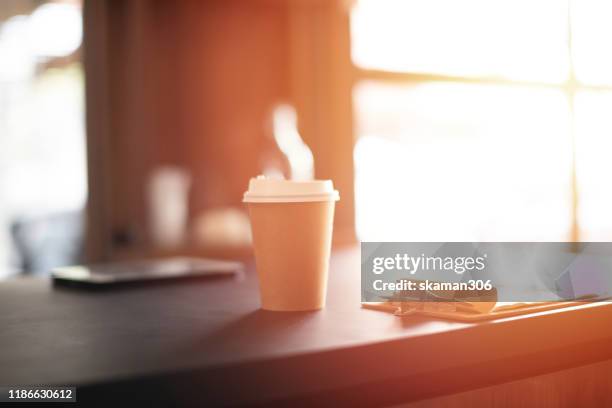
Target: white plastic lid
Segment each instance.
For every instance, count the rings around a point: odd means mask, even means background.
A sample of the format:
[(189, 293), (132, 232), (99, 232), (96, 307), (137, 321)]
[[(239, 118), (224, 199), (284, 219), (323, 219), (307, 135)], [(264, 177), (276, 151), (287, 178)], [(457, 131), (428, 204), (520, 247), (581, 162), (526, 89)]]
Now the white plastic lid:
[(244, 193), (243, 202), (258, 203), (292, 202), (339, 201), (339, 192), (333, 188), (332, 180), (295, 181), (290, 180), (266, 178), (265, 176), (259, 176), (255, 178), (251, 178), (248, 191)]

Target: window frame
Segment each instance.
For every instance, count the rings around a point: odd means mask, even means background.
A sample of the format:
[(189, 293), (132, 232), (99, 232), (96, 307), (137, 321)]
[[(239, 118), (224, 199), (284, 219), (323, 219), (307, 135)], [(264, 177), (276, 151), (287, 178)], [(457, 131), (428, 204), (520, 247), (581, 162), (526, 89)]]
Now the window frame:
[(579, 188), (576, 173), (576, 136), (575, 113), (575, 99), (577, 93), (584, 90), (603, 91), (612, 91), (612, 85), (597, 85), (582, 83), (576, 77), (573, 52), (571, 8), (571, 1), (569, 1), (567, 9), (568, 29), (566, 39), (569, 65), (568, 76), (564, 81), (556, 83), (527, 80), (515, 80), (497, 76), (478, 76), (446, 75), (431, 73), (400, 71), (390, 71), (381, 69), (361, 68), (351, 60), (353, 75), (353, 87), (362, 81), (373, 81), (397, 84), (414, 84), (430, 82), (445, 82), (465, 84), (520, 86), (536, 89), (553, 89), (560, 90), (568, 99), (569, 129), (572, 156), (570, 173), (571, 205), (571, 228), (568, 238), (569, 242), (580, 242), (581, 236), (579, 218)]

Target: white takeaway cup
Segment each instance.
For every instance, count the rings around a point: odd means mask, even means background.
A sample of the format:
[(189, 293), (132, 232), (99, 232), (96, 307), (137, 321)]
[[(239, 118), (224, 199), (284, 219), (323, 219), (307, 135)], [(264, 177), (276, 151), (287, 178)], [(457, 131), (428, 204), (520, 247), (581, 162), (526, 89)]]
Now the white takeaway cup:
[(255, 258), (260, 290), (262, 308), (266, 310), (281, 311), (300, 311), (321, 309), (325, 305), (333, 226), (334, 208), (339, 196), (331, 180), (296, 181), (277, 179), (271, 179), (260, 176), (250, 180), (248, 191), (244, 195), (243, 201), (248, 205), (252, 229)]

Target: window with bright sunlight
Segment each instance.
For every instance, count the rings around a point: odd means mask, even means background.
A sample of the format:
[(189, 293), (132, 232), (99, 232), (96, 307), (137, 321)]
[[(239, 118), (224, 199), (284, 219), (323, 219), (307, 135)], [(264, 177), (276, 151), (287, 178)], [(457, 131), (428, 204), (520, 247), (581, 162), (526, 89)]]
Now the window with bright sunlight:
[(356, 227), (360, 240), (461, 241), (527, 241), (612, 240), (612, 190), (608, 181), (612, 166), (607, 154), (612, 150), (612, 55), (606, 49), (612, 34), (612, 3), (606, 1), (530, 0), (358, 0), (351, 12), (352, 57), (358, 77), (353, 92), (357, 140), (355, 148)]
[(12, 271), (47, 272), (50, 267), (73, 261), (79, 250), (82, 226), (82, 213), (87, 193), (84, 118), (84, 82), (80, 54), (82, 35), (82, 14), (80, 1), (38, 1), (17, 0), (0, 4), (0, 147), (0, 258), (0, 277)]

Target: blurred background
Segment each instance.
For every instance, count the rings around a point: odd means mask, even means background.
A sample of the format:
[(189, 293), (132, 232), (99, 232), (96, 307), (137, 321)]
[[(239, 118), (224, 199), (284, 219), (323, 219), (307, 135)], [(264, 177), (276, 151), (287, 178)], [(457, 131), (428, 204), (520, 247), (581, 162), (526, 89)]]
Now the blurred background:
[(250, 256), (250, 226), (241, 199), (250, 177), (263, 173), (298, 178), (332, 178), (341, 195), (335, 219), (335, 246), (349, 245), (361, 241), (608, 241), (612, 236), (612, 190), (608, 179), (612, 174), (612, 56), (606, 49), (612, 34), (612, 4), (603, 0), (204, 0), (96, 0), (72, 1), (4, 0), (0, 4), (0, 277), (19, 272), (45, 273), (60, 264), (183, 254), (238, 258)]
[(0, 277), (22, 270), (46, 272), (50, 266), (77, 258), (82, 251), (84, 210), (87, 196), (87, 164), (85, 125), (84, 77), (82, 59), (82, 5), (75, 1), (58, 2), (15, 0), (7, 0), (0, 3)]

